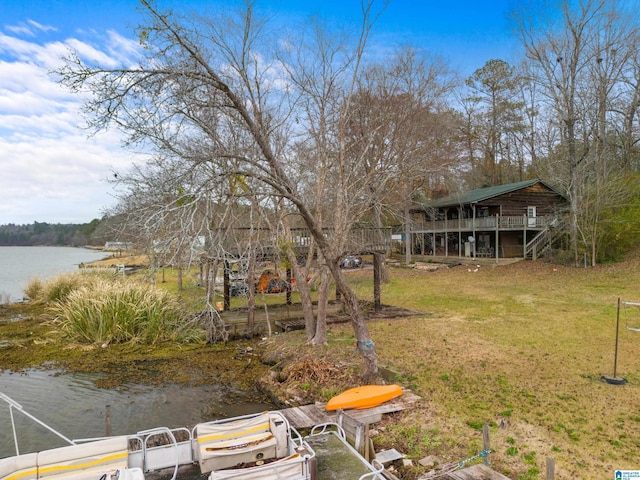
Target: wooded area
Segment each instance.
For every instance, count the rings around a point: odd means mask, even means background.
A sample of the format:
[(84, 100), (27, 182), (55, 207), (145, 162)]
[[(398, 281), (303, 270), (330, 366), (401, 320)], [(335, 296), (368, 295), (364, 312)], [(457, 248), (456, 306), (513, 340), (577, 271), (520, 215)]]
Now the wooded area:
[(44, 222), (34, 222), (33, 224), (21, 225), (10, 224), (6, 225), (0, 225), (0, 246), (69, 246), (104, 245), (108, 235), (100, 226), (100, 220), (96, 220), (86, 224), (51, 224)]

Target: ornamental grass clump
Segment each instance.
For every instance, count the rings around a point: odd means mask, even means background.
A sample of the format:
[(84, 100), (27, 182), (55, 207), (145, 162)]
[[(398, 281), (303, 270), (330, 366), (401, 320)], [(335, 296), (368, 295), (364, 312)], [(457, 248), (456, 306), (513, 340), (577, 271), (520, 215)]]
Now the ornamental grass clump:
[(82, 273), (67, 273), (58, 275), (48, 280), (44, 281), (36, 277), (31, 278), (24, 290), (25, 293), (31, 301), (43, 303), (62, 301), (71, 293), (82, 287), (90, 286), (103, 279), (107, 279), (112, 282), (117, 282), (119, 278), (110, 272), (96, 271), (91, 271)]
[(136, 343), (153, 344), (163, 341), (189, 341), (198, 338), (198, 332), (191, 327), (187, 326), (175, 297), (163, 291), (148, 285), (128, 282), (112, 282), (104, 279), (72, 291), (64, 299), (53, 303), (54, 322), (72, 339), (79, 342), (107, 344), (131, 342)]
[(29, 281), (24, 290), (25, 295), (32, 301), (37, 301), (43, 298), (44, 292), (44, 284), (42, 280), (37, 277), (32, 277)]

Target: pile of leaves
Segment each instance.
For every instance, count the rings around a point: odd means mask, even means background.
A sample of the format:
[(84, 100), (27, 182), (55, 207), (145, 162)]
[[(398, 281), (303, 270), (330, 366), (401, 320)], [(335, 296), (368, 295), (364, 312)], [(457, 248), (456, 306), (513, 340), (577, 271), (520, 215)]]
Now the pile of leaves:
[(334, 354), (331, 350), (288, 342), (282, 342), (277, 338), (272, 338), (266, 341), (271, 344), (265, 348), (268, 358), (263, 357), (262, 361), (272, 366), (270, 372), (259, 381), (260, 388), (279, 404), (283, 406), (295, 406), (322, 401), (326, 401), (335, 395), (359, 382), (357, 368)]

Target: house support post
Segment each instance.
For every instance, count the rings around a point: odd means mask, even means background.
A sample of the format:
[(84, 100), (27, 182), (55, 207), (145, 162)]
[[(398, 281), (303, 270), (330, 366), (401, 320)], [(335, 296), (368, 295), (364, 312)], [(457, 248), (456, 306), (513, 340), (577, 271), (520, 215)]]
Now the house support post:
[(462, 257), (464, 252), (464, 246), (462, 242), (462, 221), (463, 219), (462, 210), (459, 206), (457, 210), (458, 212), (458, 217), (457, 221), (458, 227), (458, 257)]
[(499, 235), (500, 217), (497, 213), (496, 215), (496, 221), (495, 242), (495, 257), (497, 261), (499, 257)]
[(474, 203), (472, 206), (472, 235), (474, 240), (471, 244), (472, 252), (471, 251), (472, 258), (476, 258), (476, 246), (477, 242), (476, 233), (476, 206)]
[(448, 208), (445, 212), (445, 230), (444, 234), (445, 252), (445, 257), (448, 257)]
[[(525, 258), (526, 260), (527, 254), (527, 225), (528, 219), (526, 215), (525, 214), (523, 229), (523, 258)], [(535, 260), (535, 259), (536, 258), (532, 259)]]
[(412, 227), (410, 214), (408, 206), (405, 206), (404, 213), (404, 219), (405, 241), (405, 262), (408, 266), (411, 261), (411, 256), (413, 247), (412, 231)]

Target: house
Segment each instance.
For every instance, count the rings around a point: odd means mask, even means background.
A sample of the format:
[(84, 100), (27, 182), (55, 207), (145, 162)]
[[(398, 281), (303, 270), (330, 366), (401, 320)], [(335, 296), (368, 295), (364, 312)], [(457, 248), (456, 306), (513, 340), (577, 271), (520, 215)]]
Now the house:
[(568, 201), (564, 196), (542, 181), (537, 179), (474, 190), (429, 201), (411, 210), (412, 222), (411, 230), (413, 253), (441, 256), (507, 258), (512, 257), (537, 258), (553, 241), (561, 230), (563, 214), (568, 207)]
[(133, 243), (131, 242), (111, 241), (109, 241), (105, 243), (104, 248), (106, 250), (112, 251), (127, 250), (132, 250), (133, 248)]

